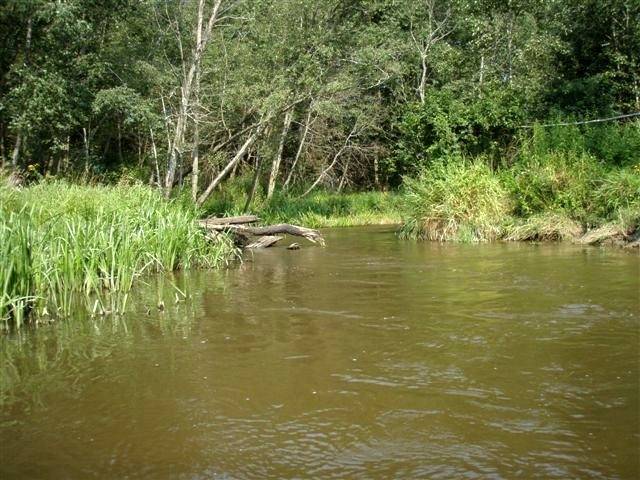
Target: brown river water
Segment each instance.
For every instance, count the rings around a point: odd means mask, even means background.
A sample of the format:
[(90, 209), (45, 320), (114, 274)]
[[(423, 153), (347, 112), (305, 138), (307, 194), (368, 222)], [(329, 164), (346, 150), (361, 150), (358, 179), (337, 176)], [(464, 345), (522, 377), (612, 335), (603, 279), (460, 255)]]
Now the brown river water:
[[(1, 339), (0, 479), (89, 479), (93, 478), (260, 479), (273, 478), (424, 479), (640, 479), (640, 256), (620, 251), (555, 244), (442, 245), (398, 240), (390, 227), (327, 230), (327, 248), (305, 245), (298, 251), (274, 248), (247, 256), (241, 266), (224, 271), (205, 271), (182, 276), (148, 279), (131, 300), (132, 312), (124, 317), (76, 318)], [(175, 286), (187, 292), (189, 299), (175, 304)], [(162, 313), (155, 306), (161, 298), (168, 305)]]

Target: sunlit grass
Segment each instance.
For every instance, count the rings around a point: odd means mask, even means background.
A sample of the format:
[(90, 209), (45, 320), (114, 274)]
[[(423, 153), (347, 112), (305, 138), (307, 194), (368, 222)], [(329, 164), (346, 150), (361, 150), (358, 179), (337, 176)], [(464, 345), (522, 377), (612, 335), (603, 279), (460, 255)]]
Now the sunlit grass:
[(510, 201), (507, 191), (487, 166), (481, 162), (467, 163), (460, 161), (454, 161), (450, 163), (439, 163), (426, 170), (416, 179), (406, 178), (403, 202), (405, 220), (401, 233), (405, 237), (442, 241), (455, 240), (469, 242), (494, 240), (502, 235), (502, 225), (510, 210)]
[(405, 237), (444, 241), (450, 240), (468, 242), (500, 239), (511, 240), (576, 240), (587, 232), (598, 229), (603, 236), (607, 231), (619, 236), (631, 236), (640, 229), (640, 166), (606, 167), (590, 155), (551, 152), (522, 160), (511, 167), (496, 171), (491, 170), (481, 159), (471, 162), (456, 160), (432, 165), (415, 178), (406, 179), (402, 200), (403, 221), (402, 233)]
[(20, 191), (0, 189), (0, 284), (1, 288), (0, 317), (5, 328), (9, 323), (21, 324), (27, 318), (67, 317), (80, 301), (89, 312), (101, 314), (122, 313), (126, 310), (129, 293), (136, 279), (145, 273), (167, 271), (198, 266), (216, 267), (229, 260), (235, 249), (224, 236), (212, 241), (197, 224), (198, 212), (178, 203), (164, 200), (158, 192), (141, 185), (109, 187), (72, 185), (64, 182), (46, 182)]
[(220, 216), (253, 213), (259, 216), (263, 222), (268, 224), (283, 223), (298, 224), (312, 228), (358, 226), (362, 225), (397, 224), (401, 221), (398, 197), (396, 193), (374, 191), (370, 192), (340, 193), (318, 191), (302, 198), (295, 193), (286, 194), (278, 193), (268, 202), (259, 191), (249, 208), (245, 209), (247, 191), (249, 187), (242, 179), (238, 179), (216, 195), (205, 207), (207, 214)]

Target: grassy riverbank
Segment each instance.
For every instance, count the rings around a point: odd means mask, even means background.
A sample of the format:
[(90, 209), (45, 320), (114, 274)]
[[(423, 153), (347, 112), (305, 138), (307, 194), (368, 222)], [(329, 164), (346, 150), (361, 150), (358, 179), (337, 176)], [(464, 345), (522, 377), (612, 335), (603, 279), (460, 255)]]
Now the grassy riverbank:
[[(559, 240), (568, 239), (590, 243), (598, 243), (612, 238), (623, 241), (633, 238), (640, 230), (640, 161), (636, 150), (623, 150), (631, 143), (629, 139), (618, 140), (617, 151), (614, 138), (609, 139), (609, 153), (621, 152), (620, 158), (606, 158), (606, 152), (597, 152), (576, 141), (540, 148), (541, 139), (534, 136), (530, 144), (524, 146), (512, 165), (491, 169), (483, 157), (470, 160), (458, 159), (436, 162), (415, 178), (406, 179), (402, 207), (404, 219), (403, 235), (407, 237), (447, 241), (487, 241), (496, 239), (517, 240)], [(630, 140), (638, 140), (640, 136), (637, 132)], [(607, 138), (601, 140), (601, 146), (607, 146)]]
[(31, 318), (52, 318), (68, 316), (72, 308), (83, 307), (95, 313), (121, 312), (125, 310), (130, 289), (137, 278), (148, 272), (168, 271), (197, 266), (219, 266), (228, 260), (234, 252), (232, 245), (222, 237), (213, 243), (196, 224), (197, 212), (177, 202), (164, 200), (158, 192), (143, 186), (82, 186), (59, 182), (45, 182), (22, 190), (10, 190), (0, 186), (0, 311), (1, 327), (6, 327), (10, 321), (20, 324)]
[(388, 224), (399, 224), (401, 220), (399, 196), (395, 193), (374, 191), (351, 193), (333, 193), (325, 191), (316, 191), (303, 198), (294, 193), (286, 194), (277, 193), (270, 201), (266, 201), (262, 192), (259, 191), (250, 206), (246, 208), (247, 191), (251, 188), (248, 182), (240, 178), (226, 185), (224, 191), (215, 195), (211, 201), (204, 206), (208, 215), (239, 215), (245, 213), (253, 213), (259, 216), (266, 224), (285, 223), (297, 224), (312, 228), (337, 227)]

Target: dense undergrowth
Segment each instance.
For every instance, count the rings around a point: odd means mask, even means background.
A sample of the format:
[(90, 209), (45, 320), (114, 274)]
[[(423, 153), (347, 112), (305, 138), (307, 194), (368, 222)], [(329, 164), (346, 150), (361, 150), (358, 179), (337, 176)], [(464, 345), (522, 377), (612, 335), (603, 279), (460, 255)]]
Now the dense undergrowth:
[(492, 169), (483, 157), (468, 159), (457, 157), (436, 161), (414, 178), (406, 178), (403, 199), (404, 224), (402, 232), (405, 237), (461, 241), (486, 241), (500, 238), (510, 240), (550, 240), (577, 239), (586, 233), (600, 230), (601, 235), (595, 234), (589, 238), (598, 241), (614, 236), (627, 238), (640, 229), (640, 122), (622, 128), (581, 131), (569, 128), (545, 130), (540, 129), (524, 142), (513, 162)]
[(233, 255), (233, 246), (223, 236), (212, 242), (196, 224), (197, 212), (177, 202), (164, 200), (158, 192), (143, 186), (83, 186), (60, 182), (45, 182), (22, 190), (10, 190), (0, 186), (0, 329), (12, 323), (20, 325), (30, 318), (52, 318), (68, 316), (72, 310), (82, 307), (94, 313), (121, 313), (125, 310), (129, 293), (135, 280), (146, 272), (168, 271), (197, 266), (219, 266)]

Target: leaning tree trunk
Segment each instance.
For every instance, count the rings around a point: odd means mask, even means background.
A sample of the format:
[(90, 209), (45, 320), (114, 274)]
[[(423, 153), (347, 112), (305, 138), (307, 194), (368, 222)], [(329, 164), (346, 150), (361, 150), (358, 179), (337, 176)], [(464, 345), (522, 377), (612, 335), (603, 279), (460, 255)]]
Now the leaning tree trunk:
[(356, 131), (357, 125), (354, 125), (353, 129), (349, 134), (343, 145), (339, 150), (334, 156), (332, 162), (321, 172), (319, 176), (316, 180), (300, 197), (303, 197), (309, 194), (323, 179), (328, 172), (333, 169), (341, 155), (346, 150), (349, 145), (351, 138), (355, 135)]
[(259, 184), (261, 165), (261, 160), (260, 156), (256, 153), (255, 164), (255, 169), (254, 176), (251, 189), (249, 193), (244, 207), (244, 211), (247, 212), (249, 209), (252, 202), (254, 198)]
[(231, 171), (240, 160), (247, 150), (255, 141), (261, 132), (261, 125), (247, 139), (232, 159), (216, 177), (211, 182), (207, 188), (198, 198), (196, 203), (199, 207), (206, 201), (213, 191)]

